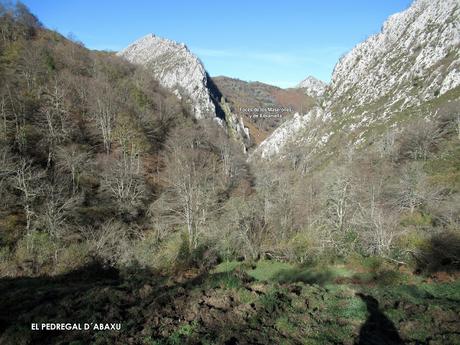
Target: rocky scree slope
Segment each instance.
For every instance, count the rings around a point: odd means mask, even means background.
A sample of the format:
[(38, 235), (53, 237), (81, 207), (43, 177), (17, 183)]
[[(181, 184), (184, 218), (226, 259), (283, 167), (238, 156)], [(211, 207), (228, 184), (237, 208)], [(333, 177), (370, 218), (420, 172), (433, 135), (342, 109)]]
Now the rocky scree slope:
[[(456, 0), (416, 0), (407, 10), (393, 15), (385, 22), (380, 33), (372, 36), (358, 45), (342, 58), (335, 67), (330, 85), (326, 88), (322, 108), (313, 110), (317, 116), (303, 115), (304, 120), (294, 119), (285, 123), (283, 127), (275, 131), (266, 141), (272, 143), (262, 143), (254, 153), (256, 157), (270, 157), (277, 154), (288, 142), (299, 146), (307, 145), (325, 148), (334, 137), (347, 135), (351, 143), (358, 144), (365, 142), (370, 132), (377, 127), (389, 127), (412, 116), (418, 116), (422, 113), (428, 118), (436, 114), (436, 107), (427, 106), (434, 103), (458, 101), (460, 80), (460, 3)], [(308, 121), (311, 118), (321, 118), (321, 123)]]
[(238, 139), (246, 143), (249, 139), (246, 131), (241, 121), (230, 114), (225, 113), (220, 106), (220, 98), (211, 92), (213, 86), (203, 65), (199, 59), (189, 50), (185, 44), (176, 42), (168, 39), (158, 37), (153, 34), (148, 34), (133, 43), (117, 54), (126, 59), (132, 63), (141, 65), (147, 68), (159, 82), (162, 86), (173, 91), (178, 97), (186, 100), (191, 106), (193, 110), (193, 114), (196, 119), (211, 119), (215, 120), (225, 127), (230, 127), (232, 133), (235, 133)]

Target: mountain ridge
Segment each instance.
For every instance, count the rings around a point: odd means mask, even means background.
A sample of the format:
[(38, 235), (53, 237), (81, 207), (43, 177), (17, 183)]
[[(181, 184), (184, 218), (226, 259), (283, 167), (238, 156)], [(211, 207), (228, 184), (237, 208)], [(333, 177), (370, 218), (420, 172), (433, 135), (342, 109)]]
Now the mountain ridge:
[(180, 97), (189, 96), (193, 101), (191, 102), (193, 109), (194, 116), (198, 119), (207, 118), (212, 118), (216, 116), (216, 108), (212, 101), (207, 84), (207, 76), (203, 65), (199, 59), (194, 55), (190, 51), (186, 45), (169, 39), (159, 37), (151, 33), (144, 36), (134, 42), (116, 54), (122, 57), (133, 63), (146, 66), (154, 75), (163, 86), (174, 91), (174, 93)]
[(225, 105), (221, 103), (221, 94), (212, 81), (200, 59), (188, 49), (185, 44), (151, 34), (147, 34), (116, 54), (132, 63), (142, 65), (149, 70), (162, 86), (172, 91), (191, 106), (193, 115), (197, 120), (210, 119), (217, 122), (232, 136), (243, 145), (245, 151), (251, 144), (251, 139), (248, 130), (245, 126), (243, 120), (228, 110)]
[[(329, 102), (325, 106), (331, 110), (342, 110), (333, 105), (350, 96), (350, 103), (355, 103), (359, 105), (372, 102), (381, 97), (388, 96), (393, 103), (402, 102), (401, 108), (419, 103), (419, 96), (421, 101), (426, 101), (435, 97), (435, 93), (442, 94), (460, 84), (459, 59), (460, 30), (457, 23), (460, 15), (460, 6), (456, 0), (438, 0), (434, 1), (416, 0), (407, 10), (391, 15), (383, 25), (381, 31), (356, 46), (339, 60), (334, 69), (329, 90)], [(420, 91), (420, 83), (425, 80), (424, 89)], [(394, 87), (400, 87), (396, 92), (392, 92)]]
[[(460, 30), (457, 23), (460, 16), (459, 4), (453, 0), (431, 2), (423, 0), (417, 0), (405, 11), (390, 16), (383, 25), (381, 32), (370, 37), (342, 57), (335, 66), (331, 82), (326, 89), (322, 106), (322, 133), (320, 142), (326, 144), (331, 138), (345, 135), (349, 137), (352, 143), (363, 143), (371, 130), (380, 126), (389, 126), (408, 109), (421, 106), (425, 103), (439, 97), (460, 86)], [(276, 140), (276, 144), (264, 145), (255, 151), (255, 155), (266, 157), (272, 156), (275, 152), (271, 152), (266, 148), (277, 147), (276, 152), (289, 141), (302, 145), (308, 142), (313, 145), (318, 138), (311, 137), (307, 132), (312, 132), (308, 121), (303, 121), (303, 126), (298, 126), (293, 122), (290, 130), (286, 132), (286, 124), (283, 133), (290, 133), (288, 137), (277, 134), (265, 140)]]

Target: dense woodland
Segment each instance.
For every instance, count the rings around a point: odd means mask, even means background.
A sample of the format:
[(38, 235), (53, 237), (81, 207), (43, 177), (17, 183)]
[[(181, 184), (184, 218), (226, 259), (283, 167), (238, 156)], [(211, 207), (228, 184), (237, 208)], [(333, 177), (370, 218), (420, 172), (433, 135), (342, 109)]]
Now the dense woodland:
[(82, 267), (94, 261), (120, 268), (135, 265), (165, 272), (186, 267), (208, 268), (220, 261), (241, 258), (252, 260), (263, 258), (302, 263), (341, 260), (351, 257), (375, 256), (420, 270), (457, 268), (460, 264), (459, 218), (460, 198), (460, 168), (458, 101), (441, 103), (435, 121), (411, 120), (397, 130), (389, 129), (372, 140), (367, 147), (355, 150), (338, 146), (334, 159), (320, 164), (307, 160), (303, 152), (292, 151), (291, 156), (279, 161), (248, 162), (240, 145), (215, 123), (194, 120), (186, 103), (160, 87), (147, 71), (126, 62), (112, 53), (87, 50), (81, 43), (47, 29), (19, 2), (16, 6), (0, 6), (0, 136), (0, 275), (5, 276), (58, 274)]
[[(43, 28), (39, 21), (19, 3), (15, 8), (1, 8), (1, 112), (2, 116), (1, 179), (2, 206), (1, 211), (1, 265), (3, 274), (51, 274), (65, 271), (85, 264), (94, 259), (113, 265), (126, 265), (137, 259), (144, 264), (158, 264), (158, 253), (164, 245), (169, 246), (170, 237), (195, 249), (200, 242), (204, 226), (208, 226), (218, 207), (238, 185), (245, 172), (241, 157), (235, 153), (232, 144), (214, 124), (194, 121), (185, 105), (151, 79), (146, 71), (129, 64), (109, 53), (88, 51), (80, 44)], [(183, 238), (175, 235), (184, 232)]]

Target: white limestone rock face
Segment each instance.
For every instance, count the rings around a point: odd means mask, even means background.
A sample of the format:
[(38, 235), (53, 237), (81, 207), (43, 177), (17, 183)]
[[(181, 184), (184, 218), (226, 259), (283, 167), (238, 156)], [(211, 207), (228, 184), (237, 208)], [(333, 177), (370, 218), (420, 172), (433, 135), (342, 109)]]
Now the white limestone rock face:
[(251, 157), (259, 157), (268, 159), (279, 154), (288, 143), (296, 144), (300, 144), (300, 141), (304, 142), (309, 141), (313, 138), (313, 134), (316, 134), (316, 130), (312, 128), (311, 137), (305, 136), (304, 135), (308, 127), (312, 122), (314, 120), (322, 120), (324, 113), (320, 107), (316, 107), (304, 114), (295, 113), (293, 117), (290, 120), (286, 121), (272, 133), (269, 137), (259, 144), (256, 150), (252, 153)]
[[(460, 83), (460, 0), (415, 0), (407, 10), (393, 15), (384, 23), (381, 32), (360, 43), (340, 60), (335, 67), (331, 82), (326, 88), (323, 97), (321, 121), (312, 124), (312, 117), (295, 117), (285, 123), (262, 143), (254, 153), (263, 157), (270, 157), (278, 153), (279, 158), (283, 156), (282, 148), (290, 141), (302, 146), (304, 142), (311, 142), (313, 128), (320, 126), (322, 134), (315, 137), (326, 147), (329, 138), (337, 134), (350, 134), (350, 145), (357, 145), (364, 140), (364, 133), (374, 126), (383, 125), (391, 123), (391, 118), (407, 108), (420, 106), (431, 100), (459, 87)], [(304, 85), (308, 85), (313, 84), (308, 79)], [(301, 128), (309, 128), (308, 132)]]
[(460, 0), (415, 0), (407, 10), (393, 15), (385, 22), (380, 33), (372, 36), (358, 45), (342, 58), (335, 67), (330, 85), (327, 106), (336, 112), (343, 113), (352, 112), (361, 106), (379, 102), (381, 109), (393, 106), (393, 110), (400, 110), (434, 98), (460, 85)]
[(193, 109), (194, 115), (197, 119), (208, 118), (216, 118), (216, 110), (211, 98), (208, 87), (208, 81), (206, 72), (200, 60), (193, 54), (189, 50), (185, 44), (162, 38), (149, 34), (136, 41), (120, 52), (118, 54), (132, 63), (142, 65), (149, 69), (162, 86), (175, 92), (177, 96), (189, 99)]
[(221, 97), (219, 104), (221, 108), (225, 115), (226, 122), (226, 126), (230, 129), (230, 133), (234, 135), (232, 136), (243, 145), (243, 149), (246, 154), (247, 148), (251, 146), (251, 140), (250, 136), (249, 129), (245, 126), (242, 118), (237, 116), (236, 114), (232, 113), (230, 106), (226, 101), (224, 97)]
[(296, 87), (296, 88), (300, 88), (304, 90), (305, 94), (306, 94), (313, 97), (322, 97), (326, 89), (327, 85), (326, 83), (312, 76), (308, 76), (308, 77), (300, 82)]

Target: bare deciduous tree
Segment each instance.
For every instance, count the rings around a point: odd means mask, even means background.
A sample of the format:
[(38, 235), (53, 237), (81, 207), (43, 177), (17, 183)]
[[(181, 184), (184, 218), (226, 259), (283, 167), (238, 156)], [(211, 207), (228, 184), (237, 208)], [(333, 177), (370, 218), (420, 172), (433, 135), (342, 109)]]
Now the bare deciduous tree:
[(425, 201), (428, 187), (427, 184), (426, 176), (421, 165), (414, 162), (403, 169), (400, 179), (400, 182), (398, 190), (398, 202), (401, 209), (408, 209), (412, 215), (416, 208), (421, 205)]
[(45, 93), (46, 101), (40, 112), (43, 120), (42, 123), (46, 133), (45, 138), (48, 148), (48, 155), (47, 166), (49, 167), (54, 157), (57, 145), (61, 143), (69, 136), (71, 129), (70, 114), (65, 99), (65, 94), (64, 89), (57, 79), (55, 81), (53, 87)]
[(118, 203), (121, 208), (135, 206), (141, 201), (145, 191), (145, 187), (142, 176), (138, 171), (139, 167), (137, 160), (138, 159), (129, 156), (111, 161), (103, 175), (103, 185)]
[(358, 209), (353, 220), (355, 228), (358, 229), (361, 243), (365, 250), (374, 255), (386, 255), (390, 252), (394, 239), (402, 233), (399, 224), (397, 210), (389, 205), (385, 205), (383, 195), (384, 185), (384, 181), (382, 177), (369, 181), (362, 186), (363, 191), (360, 202), (357, 203)]
[(7, 106), (6, 96), (2, 93), (0, 97), (0, 111), (2, 131), (2, 135), (0, 138), (0, 140), (2, 140), (6, 141), (8, 138), (8, 122), (6, 104)]
[(351, 188), (352, 186), (350, 178), (343, 172), (338, 172), (337, 176), (332, 176), (333, 180), (327, 187), (327, 209), (328, 219), (336, 230), (341, 234), (345, 229), (345, 223), (351, 212)]
[(166, 178), (167, 188), (165, 192), (162, 196), (165, 212), (170, 214), (175, 221), (176, 225), (184, 225), (187, 231), (190, 249), (198, 246), (199, 239), (205, 228), (217, 203), (219, 170), (216, 158), (207, 151), (200, 149), (199, 144), (202, 139), (194, 135), (192, 130), (192, 134), (187, 137), (177, 137), (171, 142), (168, 154), (167, 161)]
[(46, 198), (43, 204), (39, 215), (47, 232), (55, 239), (61, 239), (65, 234), (67, 230), (67, 221), (72, 211), (81, 201), (81, 196), (71, 195), (69, 198), (63, 186), (58, 184), (59, 185), (48, 185), (44, 192)]
[(44, 173), (35, 169), (30, 162), (25, 160), (21, 160), (17, 165), (16, 170), (16, 175), (14, 179), (14, 187), (22, 193), (22, 204), (26, 218), (26, 229), (29, 234), (31, 230), (31, 226), (32, 218), (35, 213), (33, 210), (33, 202), (36, 197), (40, 194), (41, 187), (39, 184), (40, 179), (44, 177)]
[(430, 154), (445, 134), (445, 130), (439, 127), (436, 122), (423, 120), (412, 124), (402, 133), (401, 141), (400, 154), (415, 160), (419, 159), (423, 160), (427, 160)]
[(254, 196), (247, 198), (232, 198), (225, 206), (225, 216), (222, 218), (224, 223), (219, 234), (220, 240), (224, 244), (226, 251), (243, 254), (247, 258), (255, 260), (262, 254), (263, 248), (263, 244), (269, 240), (268, 235), (268, 224), (263, 218), (263, 213), (260, 211), (263, 204), (263, 200)]
[(58, 148), (57, 155), (57, 165), (59, 169), (66, 173), (70, 173), (72, 184), (72, 192), (74, 193), (77, 191), (79, 182), (79, 177), (81, 173), (84, 169), (89, 157), (89, 154), (81, 149), (77, 144), (73, 144), (68, 146)]
[(104, 148), (107, 154), (111, 152), (113, 140), (113, 132), (115, 125), (116, 116), (115, 97), (108, 84), (105, 80), (100, 80), (94, 87), (92, 98), (92, 116), (101, 135)]
[(80, 232), (89, 245), (90, 251), (94, 257), (101, 259), (110, 264), (117, 264), (123, 256), (129, 253), (130, 241), (131, 238), (135, 238), (139, 236), (138, 232), (135, 229), (127, 227), (126, 225), (115, 220), (109, 220), (102, 224), (100, 228), (96, 228), (91, 226), (80, 228)]

